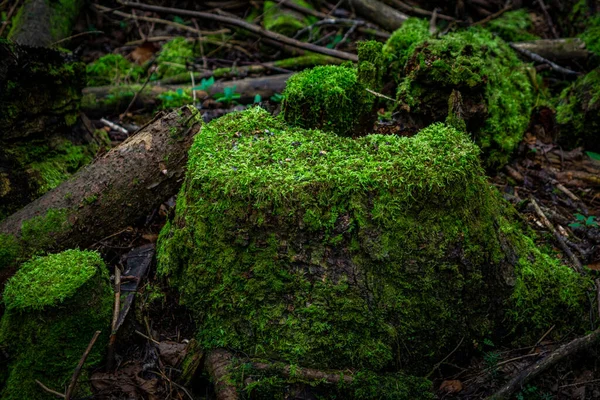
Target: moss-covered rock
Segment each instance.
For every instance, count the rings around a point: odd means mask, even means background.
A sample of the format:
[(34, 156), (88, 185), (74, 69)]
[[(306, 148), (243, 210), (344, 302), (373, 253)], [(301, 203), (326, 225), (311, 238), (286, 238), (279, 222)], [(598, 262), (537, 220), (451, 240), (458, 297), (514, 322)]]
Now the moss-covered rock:
[(143, 75), (144, 71), (142, 67), (135, 65), (120, 54), (107, 54), (86, 66), (87, 78), (87, 86), (95, 86), (137, 83)]
[[(316, 18), (302, 14), (302, 13), (286, 8), (284, 4), (281, 4), (275, 1), (265, 1), (263, 6), (262, 23), (265, 29), (285, 35), (293, 38), (300, 30), (317, 21)], [(306, 8), (313, 9), (313, 7), (308, 3), (302, 0), (290, 0), (295, 4)]]
[(391, 36), (382, 48), (384, 55), (389, 62), (389, 70), (388, 74), (397, 80), (401, 79), (404, 66), (408, 60), (409, 56), (414, 52), (414, 48), (430, 37), (428, 20), (416, 18), (411, 17), (406, 20)]
[(587, 150), (600, 151), (600, 68), (597, 68), (586, 75), (579, 78), (570, 86), (562, 92), (558, 104), (556, 117), (560, 127), (560, 141), (568, 147), (584, 146)]
[(333, 132), (339, 135), (348, 136), (367, 132), (371, 130), (376, 115), (373, 108), (376, 97), (365, 90), (369, 87), (359, 81), (357, 70), (349, 66), (319, 66), (294, 75), (288, 79), (284, 93), (282, 112), (285, 120), (291, 125), (306, 128), (314, 128)]
[[(177, 200), (176, 217), (163, 228), (158, 245), (158, 272), (181, 291), (181, 300), (193, 311), (199, 325), (197, 341), (204, 348), (226, 347), (247, 355), (310, 368), (347, 370), (381, 378), (379, 386), (387, 389), (373, 398), (421, 398), (429, 396), (420, 381), (421, 392), (404, 395), (407, 386), (382, 385), (387, 373), (424, 375), (463, 339), (465, 343), (501, 335), (534, 341), (554, 323), (560, 331), (586, 321), (585, 279), (541, 253), (514, 222), (513, 211), (487, 183), (479, 162), (479, 150), (464, 133), (442, 124), (434, 124), (412, 137), (370, 135), (353, 139), (315, 130), (292, 128), (258, 108), (226, 116), (205, 126), (190, 150), (187, 177)], [(342, 398), (363, 398), (360, 387), (351, 387)], [(273, 384), (283, 386), (294, 380), (270, 377)], [(336, 389), (322, 395), (331, 399)]]
[[(399, 81), (397, 96), (399, 103), (399, 118), (405, 122), (407, 130), (415, 132), (434, 121), (443, 121), (447, 116), (448, 98), (453, 91), (459, 91), (462, 96), (462, 111), (467, 129), (484, 152), (485, 166), (498, 167), (505, 164), (516, 147), (529, 123), (529, 119), (534, 100), (534, 89), (527, 68), (504, 41), (485, 30), (472, 28), (468, 30), (451, 33), (438, 39), (427, 39), (418, 44), (414, 44), (415, 36), (410, 30), (404, 42), (400, 31), (394, 34), (383, 49), (394, 54), (395, 43), (400, 43), (397, 60), (406, 59)], [(410, 52), (407, 56), (407, 46)]]
[[(99, 362), (104, 352), (104, 344), (108, 336), (113, 298), (106, 268), (98, 253), (75, 250), (69, 250), (62, 253), (36, 258), (22, 265), (14, 277), (9, 280), (4, 290), (3, 299), (6, 310), (0, 322), (0, 344), (9, 356), (9, 361), (2, 374), (4, 383), (1, 395), (3, 399), (48, 399), (53, 397), (36, 385), (36, 379), (61, 392), (69, 382), (74, 369), (95, 331), (100, 330), (104, 333), (96, 343), (85, 364), (88, 367)], [(80, 383), (79, 395), (89, 394), (89, 387)], [(85, 373), (79, 382), (85, 380)]]

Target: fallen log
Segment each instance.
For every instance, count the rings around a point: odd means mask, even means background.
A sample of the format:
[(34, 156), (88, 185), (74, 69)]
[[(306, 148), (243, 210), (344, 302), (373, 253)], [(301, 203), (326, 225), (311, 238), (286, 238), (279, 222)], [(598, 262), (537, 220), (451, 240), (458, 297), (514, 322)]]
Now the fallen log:
[(23, 45), (41, 47), (47, 47), (69, 36), (76, 18), (81, 10), (84, 3), (84, 0), (60, 1), (36, 0), (26, 0), (14, 19), (8, 38), (16, 43)]
[(367, 19), (375, 23), (388, 31), (392, 32), (399, 28), (408, 17), (409, 16), (385, 4), (375, 0), (348, 0), (348, 4), (359, 14), (363, 16)]
[(84, 248), (100, 241), (105, 237), (126, 227), (143, 217), (178, 190), (186, 164), (188, 150), (194, 136), (201, 127), (200, 113), (194, 107), (185, 107), (163, 116), (159, 115), (136, 134), (80, 171), (70, 179), (9, 217), (0, 223), (0, 267), (14, 265), (19, 261), (37, 253), (80, 247)]
[[(137, 93), (132, 109), (146, 108), (155, 109), (160, 103), (159, 96), (164, 93), (182, 91), (190, 95), (192, 85), (174, 85), (156, 86), (148, 85), (142, 89), (142, 85), (126, 85), (124, 86), (112, 86), (90, 87), (83, 90), (82, 108), (89, 116), (95, 116), (123, 112)], [(233, 81), (217, 82), (208, 88), (204, 95), (212, 96), (224, 92), (225, 88), (235, 87), (235, 92), (241, 96), (237, 101), (243, 104), (249, 104), (253, 103), (255, 96), (259, 95), (265, 99), (283, 91), (286, 81), (292, 74), (282, 74), (255, 78), (249, 78)], [(200, 91), (195, 92), (200, 95)]]
[(525, 50), (538, 55), (544, 58), (556, 61), (563, 61), (586, 60), (593, 54), (585, 49), (585, 44), (580, 38), (565, 38), (561, 39), (543, 39), (531, 41), (513, 43), (512, 46), (522, 50)]

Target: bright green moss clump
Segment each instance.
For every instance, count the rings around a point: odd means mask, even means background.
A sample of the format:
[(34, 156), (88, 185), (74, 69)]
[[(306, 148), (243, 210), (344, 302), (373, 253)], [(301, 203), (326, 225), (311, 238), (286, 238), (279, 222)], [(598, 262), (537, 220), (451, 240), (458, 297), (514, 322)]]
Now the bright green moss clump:
[(584, 32), (579, 36), (585, 43), (587, 49), (595, 54), (600, 57), (600, 14), (586, 20), (586, 28)]
[(399, 29), (395, 31), (385, 44), (383, 48), (383, 53), (390, 62), (390, 75), (397, 79), (401, 76), (403, 68), (409, 57), (413, 52), (415, 47), (430, 37), (429, 28), (429, 23), (426, 19), (413, 18), (411, 17), (405, 21)]
[(137, 83), (143, 75), (144, 71), (142, 67), (135, 65), (120, 54), (108, 54), (91, 63), (86, 66), (87, 76), (87, 82), (88, 86), (96, 86), (122, 84)]
[(467, 128), (483, 151), (486, 167), (499, 167), (505, 164), (516, 147), (529, 123), (529, 118), (534, 100), (534, 92), (530, 77), (525, 66), (505, 42), (483, 29), (470, 29), (449, 34), (437, 39), (429, 39), (414, 47), (404, 67), (403, 76), (398, 86), (397, 97), (400, 103), (401, 116), (408, 121), (414, 121), (416, 130), (432, 121), (441, 121), (446, 118), (448, 97), (454, 89), (461, 93), (463, 102), (462, 109)]
[[(291, 128), (257, 107), (241, 113), (230, 114), (205, 126), (190, 150), (187, 177), (178, 198), (176, 217), (163, 228), (158, 245), (158, 272), (181, 291), (181, 301), (193, 311), (199, 326), (197, 341), (204, 348), (226, 347), (246, 355), (310, 368), (347, 370), (382, 377), (388, 373), (423, 376), (459, 342), (495, 338), (498, 329), (521, 332), (520, 324), (527, 318), (528, 329), (519, 339), (534, 340), (554, 323), (560, 331), (586, 320), (584, 281), (563, 266), (548, 262), (512, 221), (512, 211), (489, 186), (479, 163), (479, 151), (466, 134), (439, 123), (427, 127), (413, 137), (370, 135), (353, 139), (315, 130)], [(374, 398), (418, 398), (428, 396), (427, 390), (406, 396), (406, 387), (399, 381)], [(342, 398), (365, 398), (358, 387), (351, 387)], [(283, 386), (291, 381), (272, 379), (273, 385)], [(333, 398), (334, 389), (323, 396)], [(569, 299), (558, 293), (570, 293)]]
[[(53, 398), (35, 383), (36, 379), (59, 391), (63, 391), (68, 382), (76, 365), (96, 330), (102, 330), (104, 334), (96, 344), (86, 362), (86, 366), (94, 365), (100, 361), (104, 352), (103, 342), (107, 337), (111, 316), (112, 296), (106, 268), (98, 253), (75, 250), (69, 250), (62, 253), (35, 258), (24, 264), (5, 287), (3, 300), (7, 309), (0, 322), (0, 343), (9, 357), (9, 361), (2, 374), (3, 381), (2, 399), (44, 399)], [(78, 391), (79, 397), (90, 393), (84, 382)], [(85, 372), (79, 382), (85, 381)]]
[(561, 132), (560, 139), (564, 144), (570, 147), (583, 146), (589, 150), (596, 151), (600, 151), (600, 68), (597, 68), (584, 76), (579, 78), (570, 86), (564, 90), (561, 94), (557, 111), (557, 121), (560, 125)]
[(284, 118), (290, 125), (306, 128), (316, 128), (332, 132), (344, 136), (349, 136), (371, 130), (374, 119), (373, 105), (375, 97), (366, 91), (367, 87), (363, 83), (359, 82), (357, 72), (354, 68), (345, 66), (320, 66), (301, 72), (288, 79), (284, 93), (284, 100), (282, 108)]
[[(287, 36), (294, 37), (299, 31), (312, 23), (316, 22), (316, 18), (312, 17), (306, 16), (301, 13), (285, 8), (285, 5), (278, 4), (276, 1), (264, 1), (262, 20), (263, 18), (263, 27), (268, 30), (282, 34)], [(308, 3), (302, 0), (290, 0), (295, 4), (306, 8), (313, 9), (313, 7)]]
[(183, 73), (188, 71), (187, 65), (195, 59), (199, 53), (199, 48), (195, 41), (190, 41), (183, 37), (178, 37), (164, 44), (156, 60), (158, 67), (158, 75), (161, 77), (168, 77)]

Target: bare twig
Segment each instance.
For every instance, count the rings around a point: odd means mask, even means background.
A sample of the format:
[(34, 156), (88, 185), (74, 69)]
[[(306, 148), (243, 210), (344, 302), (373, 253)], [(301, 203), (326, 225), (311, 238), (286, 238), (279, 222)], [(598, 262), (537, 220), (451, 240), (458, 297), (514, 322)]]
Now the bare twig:
[(128, 130), (124, 128), (119, 125), (107, 120), (108, 119), (102, 118), (101, 117), (100, 122), (101, 122), (112, 129), (116, 131), (120, 132), (124, 134), (129, 135), (129, 134)]
[(545, 16), (548, 24), (554, 37), (555, 38), (559, 38), (559, 36), (555, 28), (554, 24), (545, 4), (543, 0), (537, 0), (538, 4), (539, 4), (541, 9)]
[(80, 360), (73, 373), (70, 383), (64, 396), (65, 400), (70, 400), (72, 395), (74, 391), (80, 374), (84, 364), (101, 332), (102, 331), (96, 331), (93, 336), (88, 345)]
[(306, 50), (339, 58), (356, 62), (358, 59), (357, 55), (324, 47), (302, 42), (274, 32), (266, 30), (259, 26), (234, 17), (218, 15), (209, 13), (189, 10), (165, 7), (155, 6), (147, 4), (118, 0), (122, 4), (134, 8), (151, 11), (181, 15), (216, 21), (224, 24), (241, 28), (258, 35), (287, 45)]
[(145, 338), (150, 341), (157, 345), (161, 343), (160, 342), (139, 331), (137, 330), (135, 330), (135, 333), (144, 338)]
[(35, 382), (45, 391), (56, 396), (61, 398), (65, 398), (65, 395), (61, 393), (49, 388), (43, 384), (43, 383), (36, 379)]
[(520, 372), (509, 382), (486, 400), (497, 400), (508, 399), (516, 391), (523, 387), (526, 383), (565, 358), (593, 345), (597, 341), (600, 336), (600, 329), (580, 338), (576, 339), (560, 347), (544, 358)]
[(117, 322), (118, 322), (121, 305), (121, 299), (120, 301), (121, 291), (121, 270), (117, 265), (115, 268), (115, 296), (113, 312), (113, 316), (111, 326), (111, 333), (108, 346), (107, 357), (106, 369), (109, 371), (114, 368), (115, 354), (115, 348), (117, 332)]
[(10, 23), (12, 16), (20, 3), (21, 0), (17, 0), (13, 5), (9, 11), (5, 20), (0, 27), (0, 37), (4, 31), (5, 27)]
[(397, 100), (380, 93), (379, 93), (367, 88), (367, 89), (364, 90), (377, 97), (378, 97), (395, 102), (397, 101)]
[(510, 4), (506, 7), (505, 7), (497, 12), (488, 16), (481, 20), (474, 23), (473, 22), (473, 26), (486, 24), (488, 22), (496, 18), (497, 18), (506, 12), (512, 9), (512, 5)]
[[(120, 116), (120, 121), (122, 121), (136, 101), (139, 95), (144, 89), (148, 84), (151, 78), (153, 73), (153, 69), (152, 65), (155, 61), (155, 60), (154, 56), (153, 58), (150, 63), (152, 63), (151, 64), (148, 70), (147, 77), (144, 83), (141, 88), (137, 91), (135, 92), (134, 96), (125, 110)], [(128, 135), (129, 133), (127, 132), (123, 132)]]
[(542, 57), (537, 54), (523, 48), (516, 46), (512, 43), (509, 43), (510, 47), (516, 51), (528, 57), (534, 61), (547, 64), (554, 70), (558, 72), (562, 73), (566, 75), (572, 75), (577, 76), (582, 75), (581, 73), (562, 67), (551, 61)]
[(438, 10), (440, 9), (436, 8), (435, 8), (430, 19), (429, 29), (429, 33), (432, 35), (435, 35), (437, 31), (437, 26)]
[(533, 353), (537, 347), (544, 339), (555, 327), (555, 325), (552, 325), (540, 338), (531, 349), (529, 353)]
[(463, 336), (460, 341), (454, 349), (445, 357), (439, 362), (435, 365), (426, 377), (427, 378), (428, 378), (450, 357), (456, 352), (461, 345), (465, 337)]
[(538, 216), (554, 236), (558, 243), (561, 248), (569, 258), (573, 266), (578, 273), (583, 273), (583, 268), (581, 263), (569, 248), (565, 242), (563, 237), (555, 228), (543, 212), (538, 204), (533, 197), (530, 200)]
[[(417, 15), (429, 17), (433, 16), (433, 12), (416, 7), (405, 3), (399, 0), (384, 0), (387, 4), (392, 6), (407, 13)], [(438, 13), (437, 18), (449, 21), (455, 21), (455, 18), (450, 16)]]

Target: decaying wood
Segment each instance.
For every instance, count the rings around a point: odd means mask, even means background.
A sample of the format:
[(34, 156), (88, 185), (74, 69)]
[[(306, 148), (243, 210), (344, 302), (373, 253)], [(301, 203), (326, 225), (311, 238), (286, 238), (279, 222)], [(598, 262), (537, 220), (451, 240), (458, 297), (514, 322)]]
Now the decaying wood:
[(36, 217), (42, 218), (51, 210), (65, 211), (69, 228), (53, 232), (51, 249), (37, 249), (59, 251), (67, 248), (86, 247), (132, 224), (138, 219), (147, 215), (164, 201), (177, 192), (184, 174), (188, 151), (194, 135), (199, 131), (201, 125), (199, 112), (190, 106), (163, 116), (159, 115), (145, 127), (124, 142), (81, 170), (69, 180), (23, 208), (0, 223), (0, 233), (11, 235), (20, 241), (22, 223)]
[(230, 26), (241, 28), (260, 36), (287, 45), (321, 54), (352, 61), (358, 61), (357, 55), (316, 45), (299, 41), (277, 33), (266, 30), (261, 27), (238, 18), (196, 11), (158, 6), (127, 1), (118, 1), (123, 5), (143, 10), (167, 13), (175, 15), (186, 16), (215, 21)]
[[(82, 109), (91, 116), (102, 115), (109, 113), (120, 113), (128, 106), (135, 93), (138, 93), (135, 103), (132, 105), (132, 109), (146, 108), (153, 109), (159, 104), (158, 96), (169, 91), (185, 90), (189, 91), (192, 85), (171, 85), (157, 86), (149, 85), (140, 91), (142, 85), (127, 85), (125, 86), (113, 86), (91, 87), (83, 89), (84, 99)], [(233, 81), (217, 82), (208, 88), (205, 94), (212, 96), (224, 92), (225, 88), (235, 87), (235, 92), (241, 96), (237, 101), (243, 104), (249, 104), (253, 103), (255, 96), (259, 95), (266, 99), (284, 90), (286, 81), (292, 74), (281, 74), (256, 78), (249, 78)], [(122, 101), (115, 101), (115, 97), (122, 98)], [(201, 95), (200, 91), (196, 91), (197, 95)]]
[(82, 0), (74, 0), (66, 2), (59, 1), (37, 0), (26, 0), (18, 14), (13, 26), (10, 31), (8, 38), (17, 43), (23, 45), (41, 47), (46, 47), (65, 38), (69, 35), (77, 17), (84, 3)]
[(574, 340), (560, 347), (556, 350), (552, 352), (546, 357), (517, 374), (510, 382), (502, 386), (502, 388), (486, 400), (496, 400), (509, 399), (513, 393), (523, 388), (525, 384), (533, 379), (549, 368), (557, 364), (565, 358), (585, 349), (590, 347), (597, 342), (600, 337), (600, 330), (597, 330), (585, 336)]
[[(287, 378), (293, 376), (297, 378), (313, 381), (323, 381), (335, 384), (342, 382), (349, 384), (353, 382), (353, 377), (347, 373), (342, 373), (341, 371), (329, 372), (308, 368), (301, 368), (295, 367), (292, 374), (292, 367), (287, 365), (277, 370), (278, 373)], [(264, 371), (273, 369), (273, 365), (265, 363), (254, 362), (252, 365), (255, 369)]]
[(357, 13), (363, 16), (367, 19), (374, 22), (383, 28), (391, 32), (399, 28), (408, 17), (409, 16), (387, 5), (376, 0), (348, 0), (349, 6), (353, 8)]
[(588, 59), (592, 54), (585, 48), (585, 44), (580, 38), (564, 38), (562, 39), (543, 39), (531, 41), (512, 43), (513, 47), (516, 48), (534, 53), (546, 59), (557, 61), (580, 61)]
[(205, 362), (205, 369), (209, 374), (214, 384), (217, 400), (237, 400), (239, 397), (236, 388), (228, 382), (229, 367), (231, 366), (232, 354), (224, 349), (214, 349), (207, 354)]

